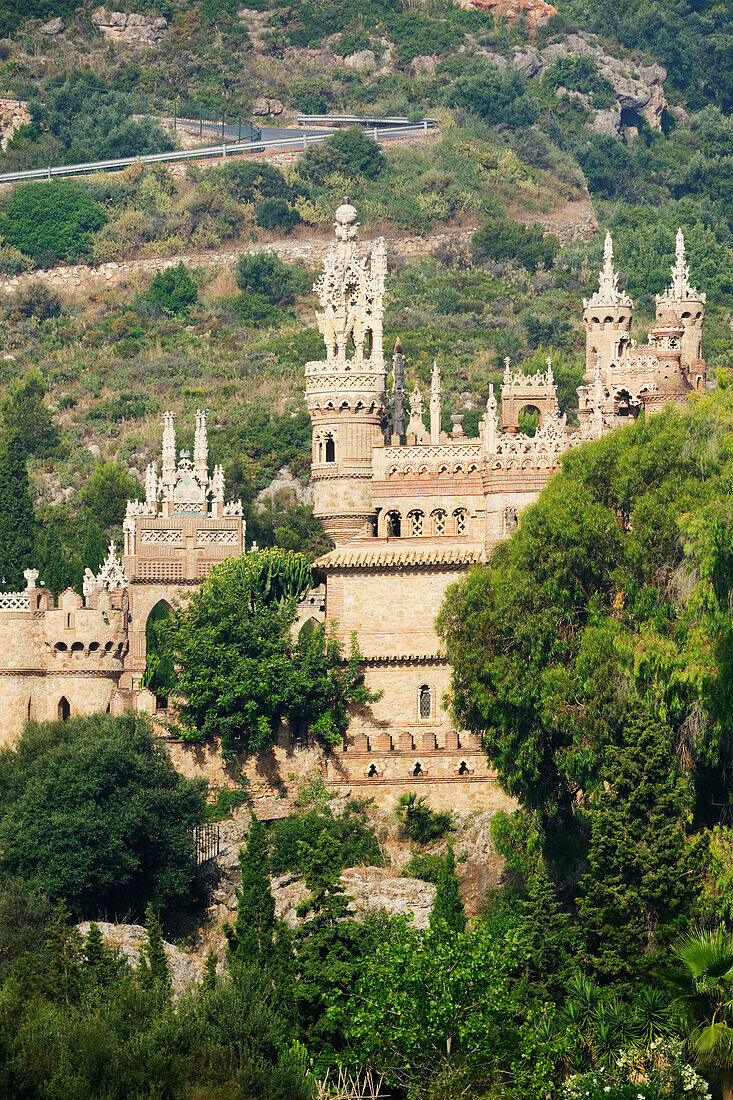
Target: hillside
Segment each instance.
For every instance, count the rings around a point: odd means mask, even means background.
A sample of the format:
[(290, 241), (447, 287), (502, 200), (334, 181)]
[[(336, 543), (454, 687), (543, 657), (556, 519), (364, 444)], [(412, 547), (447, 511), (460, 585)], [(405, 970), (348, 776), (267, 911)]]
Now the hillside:
[[(148, 292), (152, 275), (133, 270), (127, 280), (48, 296), (23, 286), (4, 297), (2, 381), (7, 385), (38, 371), (60, 435), (54, 448), (31, 446), (41, 557), (48, 523), (57, 522), (72, 573), (79, 568), (83, 534), (89, 515), (119, 523), (119, 504), (106, 516), (78, 494), (100, 458), (119, 464), (119, 497), (158, 452), (160, 412), (171, 406), (178, 414), (183, 446), (196, 407), (212, 409), (212, 460), (224, 462), (232, 493), (243, 497), (253, 538), (317, 551), (324, 545), (302, 493), (265, 494), (266, 506), (254, 502), (284, 464), (304, 482), (309, 467), (309, 428), (301, 399), (303, 362), (320, 353), (309, 288), (316, 260), (270, 273), (254, 270), (237, 286), (232, 265), (206, 263), (207, 253), (268, 248), (318, 255), (329, 235), (334, 208), (348, 191), (359, 210), (365, 238), (384, 233), (391, 245), (386, 338), (403, 340), (410, 378), (423, 385), (436, 358), (444, 371), (446, 426), (452, 412), (465, 411), (465, 430), (473, 432), (491, 380), (497, 383), (505, 356), (533, 365), (552, 353), (563, 408), (572, 413), (582, 366), (581, 298), (591, 290), (601, 256), (595, 224), (614, 233), (616, 259), (636, 303), (640, 338), (652, 316), (653, 296), (666, 282), (678, 224), (685, 228), (693, 280), (709, 294), (704, 352), (713, 371), (729, 359), (733, 199), (728, 185), (731, 124), (725, 59), (710, 86), (700, 50), (710, 40), (723, 50), (731, 31), (722, 8), (635, 4), (633, 17), (614, 4), (606, 17), (579, 1), (540, 21), (534, 8), (520, 18), (437, 3), (266, 4), (239, 9), (225, 2), (130, 4), (121, 16), (93, 6), (37, 2), (3, 9), (0, 82), (28, 105), (22, 117), (9, 99), (0, 171), (125, 153), (130, 156), (206, 137), (170, 128), (176, 100), (198, 103), (202, 118), (223, 113), (287, 124), (299, 110), (429, 114), (439, 120), (436, 136), (379, 151), (370, 140), (343, 133), (287, 164), (241, 163), (179, 171), (133, 167), (124, 173), (6, 190), (0, 222), (0, 270), (8, 278), (68, 261), (92, 264), (189, 256), (197, 299), (178, 314)], [(444, 242), (411, 259), (397, 245), (408, 236), (447, 233)], [(539, 249), (539, 230), (517, 228), (517, 223), (552, 231)], [(71, 213), (60, 232), (59, 203)], [(487, 225), (473, 246), (469, 233)]]

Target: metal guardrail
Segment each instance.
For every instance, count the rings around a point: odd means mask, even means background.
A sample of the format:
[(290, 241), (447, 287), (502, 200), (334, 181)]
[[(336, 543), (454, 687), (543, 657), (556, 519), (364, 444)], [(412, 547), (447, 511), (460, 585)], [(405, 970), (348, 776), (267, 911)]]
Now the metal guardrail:
[(319, 115), (297, 114), (297, 125), (322, 125), (333, 124), (363, 125), (368, 127), (407, 126), (417, 125), (423, 127), (426, 123), (428, 128), (433, 128), (438, 124), (434, 118), (427, 117), (414, 122), (404, 116), (367, 116), (345, 115)]
[[(140, 161), (145, 164), (162, 163), (172, 163), (250, 155), (272, 152), (297, 152), (310, 146), (323, 143), (330, 135), (305, 133), (301, 136), (261, 141), (227, 143), (190, 150), (186, 150), (71, 165), (52, 166), (9, 173), (0, 174), (0, 184), (24, 181), (50, 179), (58, 177), (90, 174), (94, 172), (120, 170)], [(427, 120), (420, 124), (401, 127), (373, 127), (372, 135), (376, 141), (387, 141), (401, 137), (417, 136), (428, 132)]]

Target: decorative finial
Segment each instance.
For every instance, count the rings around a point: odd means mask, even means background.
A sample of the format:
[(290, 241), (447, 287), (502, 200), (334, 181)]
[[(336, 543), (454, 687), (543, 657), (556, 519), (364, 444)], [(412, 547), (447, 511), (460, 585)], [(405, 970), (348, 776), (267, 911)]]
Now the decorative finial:
[(394, 347), (394, 355), (402, 354), (402, 346), (401, 341), (399, 335), (396, 339)]
[(629, 296), (624, 292), (618, 289), (619, 276), (614, 267), (613, 260), (613, 243), (610, 231), (607, 231), (604, 244), (604, 261), (599, 276), (599, 286), (591, 298), (583, 300), (584, 308), (599, 306), (622, 306), (626, 308), (632, 308), (633, 304)]
[(356, 238), (358, 227), (358, 217), (356, 209), (351, 205), (348, 196), (344, 196), (342, 205), (336, 210), (335, 217), (335, 231), (337, 239), (344, 242)]

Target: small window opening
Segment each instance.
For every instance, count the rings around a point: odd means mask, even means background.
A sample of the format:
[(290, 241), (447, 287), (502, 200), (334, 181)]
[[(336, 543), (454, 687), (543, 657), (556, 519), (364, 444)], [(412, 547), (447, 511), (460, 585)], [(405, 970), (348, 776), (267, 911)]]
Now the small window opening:
[(467, 527), (467, 512), (461, 508), (454, 513), (455, 531), (457, 535), (465, 534)]
[(328, 437), (326, 441), (325, 452), (325, 459), (326, 463), (335, 463), (335, 443), (333, 437)]
[(459, 775), (464, 775), (468, 774), (468, 768), (466, 760), (462, 760), (459, 765), (458, 772)]
[(400, 537), (401, 533), (401, 517), (400, 513), (396, 511), (392, 511), (387, 514), (387, 533), (388, 537)]
[(58, 704), (58, 719), (64, 722), (68, 721), (70, 716), (70, 705), (66, 697), (61, 697)]
[(413, 770), (413, 776), (420, 776), (424, 774), (421, 763), (419, 761), (415, 763)]
[(432, 713), (431, 698), (431, 691), (429, 685), (421, 685), (419, 692), (419, 714), (421, 719), (429, 719)]
[(369, 767), (367, 775), (370, 777), (376, 777), (378, 774), (376, 764), (372, 763)]

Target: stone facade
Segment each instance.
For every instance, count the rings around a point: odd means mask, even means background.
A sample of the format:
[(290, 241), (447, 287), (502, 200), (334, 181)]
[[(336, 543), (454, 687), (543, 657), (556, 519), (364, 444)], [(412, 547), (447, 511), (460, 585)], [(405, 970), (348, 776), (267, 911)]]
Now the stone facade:
[[(306, 401), (313, 423), (312, 481), (315, 510), (336, 547), (315, 564), (325, 590), (322, 617), (334, 626), (345, 647), (354, 633), (366, 662), (368, 685), (382, 697), (354, 713), (346, 744), (330, 755), (324, 766), (328, 781), (368, 789), (383, 805), (407, 789), (430, 795), (431, 803), (462, 808), (498, 808), (504, 798), (477, 742), (454, 726), (445, 702), (451, 672), (434, 625), (447, 589), (517, 526), (521, 513), (554, 475), (566, 450), (592, 440), (646, 408), (651, 413), (669, 402), (683, 405), (691, 393), (705, 389), (705, 365), (699, 354), (705, 299), (691, 286), (680, 232), (671, 286), (657, 300), (657, 323), (643, 348), (630, 339), (633, 303), (619, 288), (609, 236), (597, 292), (584, 303), (588, 370), (579, 394), (581, 425), (573, 430), (559, 410), (551, 360), (545, 370), (529, 377), (506, 361), (500, 404), (491, 388), (477, 439), (466, 438), (457, 414), (450, 434), (441, 430), (442, 390), (439, 366), (435, 364), (427, 401), (416, 385), (408, 399), (403, 354), (398, 340), (392, 360), (392, 393), (387, 394), (382, 325), (386, 268), (383, 244), (376, 242), (368, 262), (357, 250), (357, 213), (346, 199), (336, 214), (336, 240), (315, 288), (320, 300), (319, 325), (325, 344), (325, 359), (305, 365)], [(533, 437), (519, 431), (521, 412), (537, 412), (539, 424)]]

